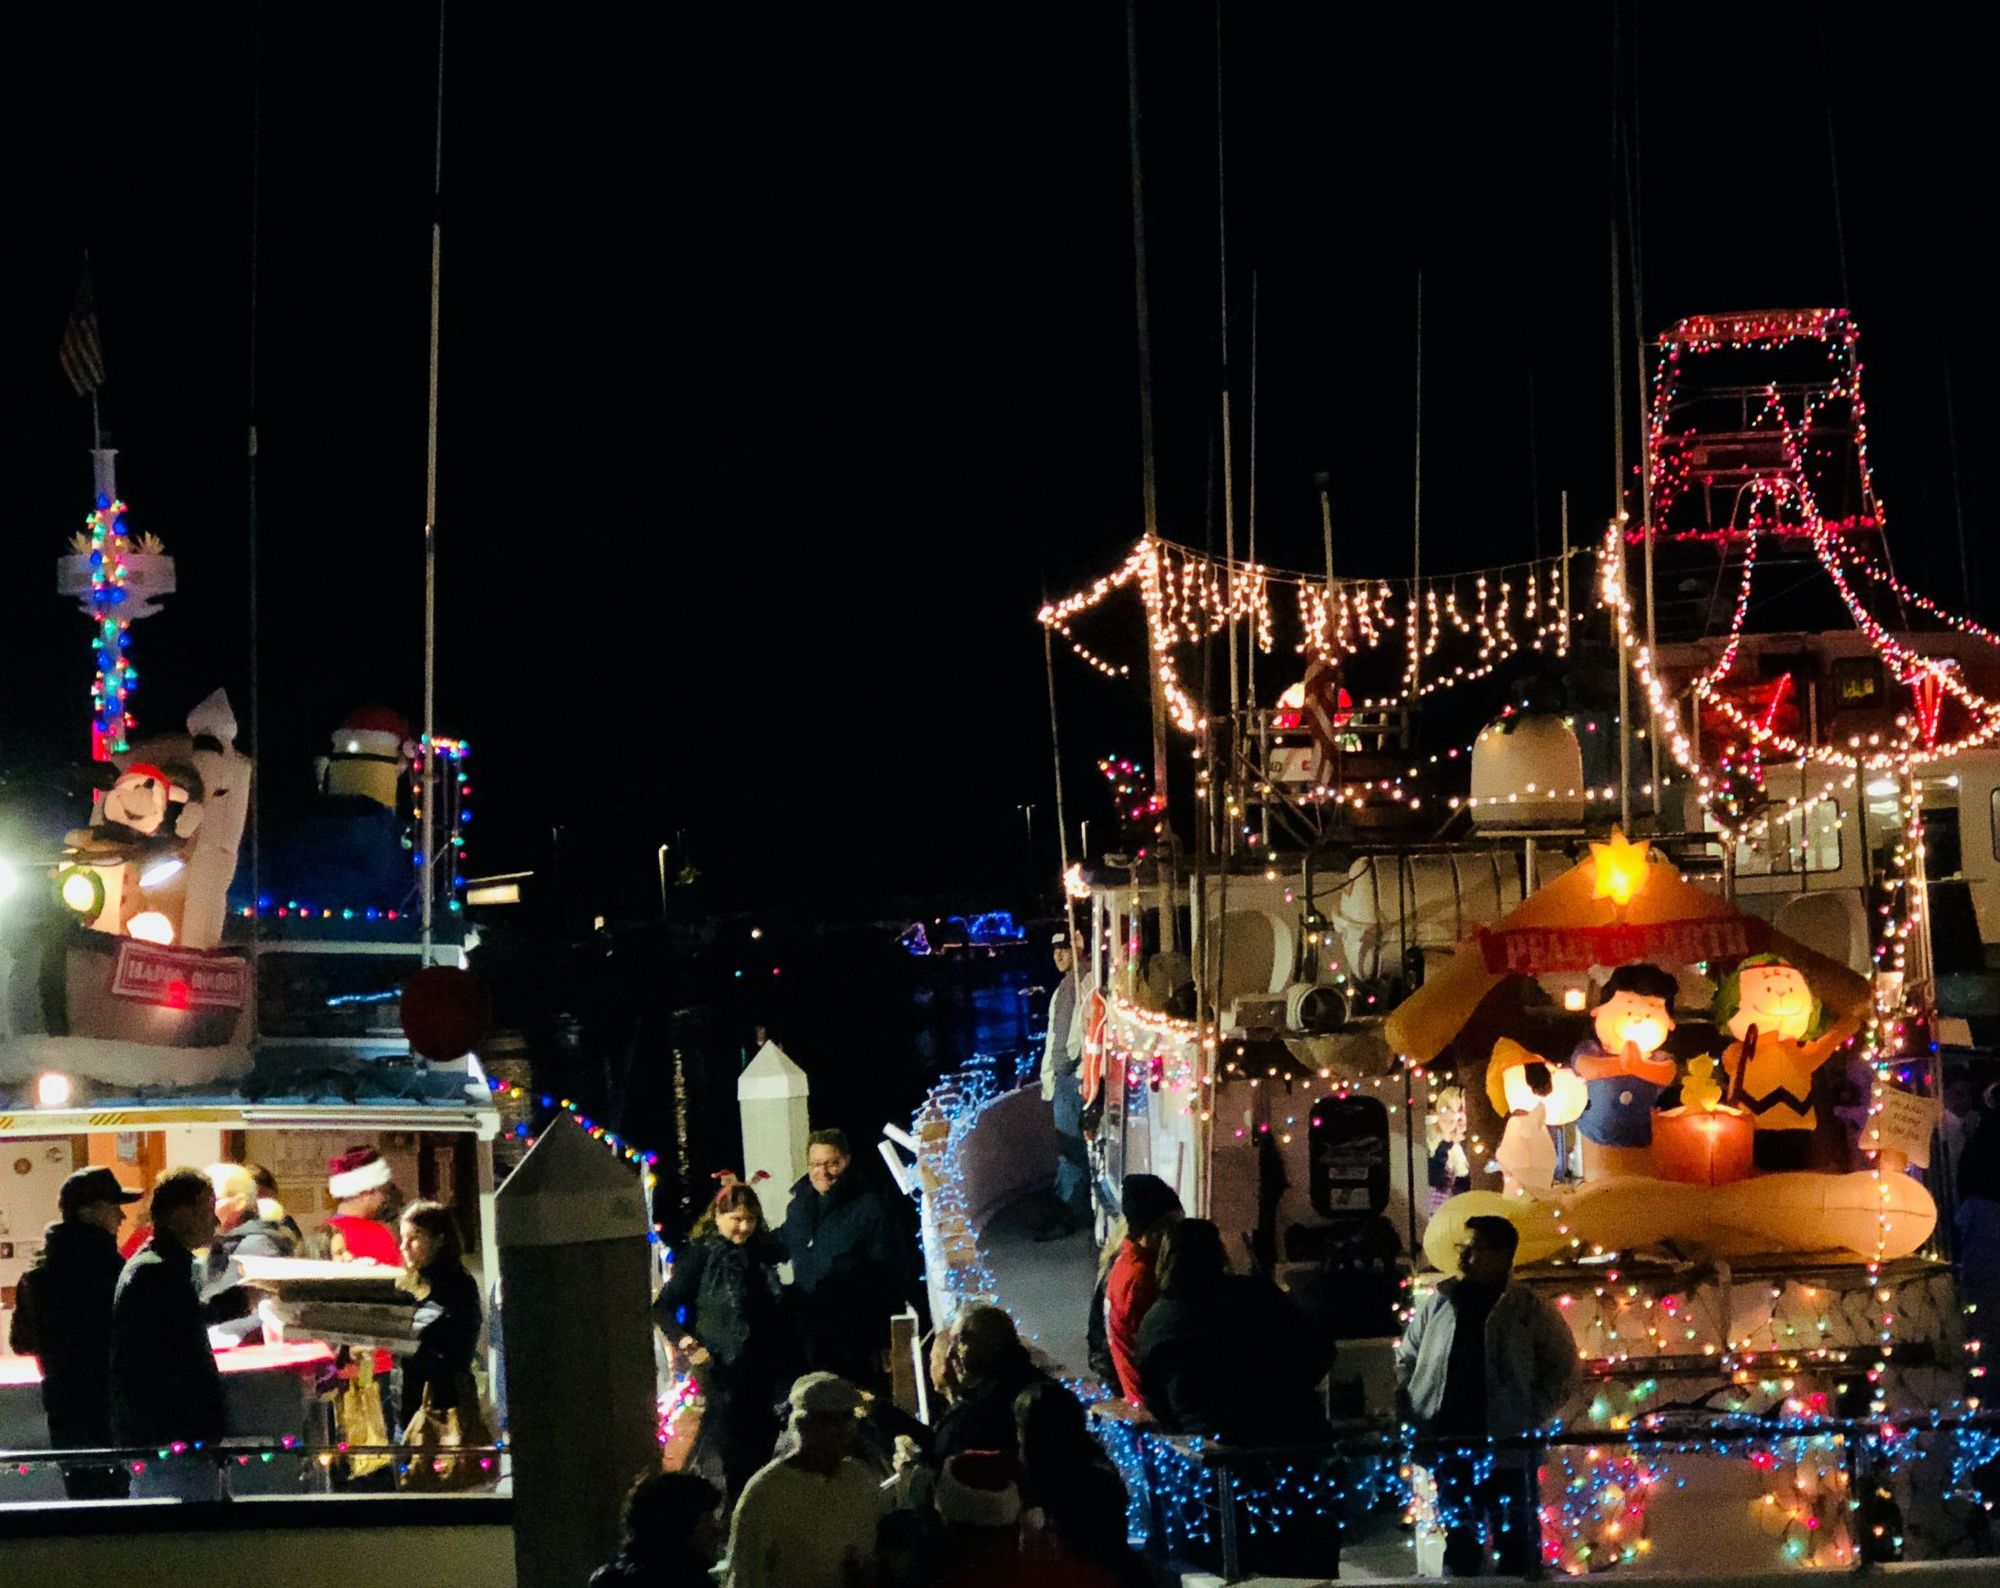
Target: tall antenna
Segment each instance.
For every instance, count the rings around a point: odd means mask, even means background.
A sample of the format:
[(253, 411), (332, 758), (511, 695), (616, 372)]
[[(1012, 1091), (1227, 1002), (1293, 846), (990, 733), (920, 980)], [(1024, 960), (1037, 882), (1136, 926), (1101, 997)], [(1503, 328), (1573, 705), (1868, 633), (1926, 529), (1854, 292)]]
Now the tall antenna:
[[(1150, 542), (1158, 533), (1152, 371), (1136, 14), (1136, 0), (1126, 0), (1129, 163), (1132, 199), (1136, 329), (1140, 404), (1144, 533)], [(1153, 652), (1155, 637), (1148, 633), (1155, 796), (1164, 804), (1167, 796), (1166, 703), (1157, 657)]]
[[(249, 646), (249, 736), (253, 756), (263, 759), (267, 748), (261, 736), (260, 603), (260, 513), (258, 467), (258, 339), (260, 300), (262, 37), (262, 4), (254, 11), (252, 65), (252, 122), (248, 283), (248, 369), (246, 387), (246, 510)], [(261, 778), (252, 772), (249, 795), (249, 869), (253, 963), (262, 923), (261, 857)]]
[(423, 701), (421, 865), (421, 962), (428, 966), (433, 955), (436, 855), (436, 741), (435, 726), (436, 640), (436, 495), (438, 438), (439, 344), (441, 265), (441, 198), (445, 4), (440, 0), (438, 37), (433, 179), (425, 516), (424, 533), (424, 670)]
[(1409, 607), (1409, 692), (1413, 699), (1419, 689), (1422, 651), (1421, 633), (1422, 597), (1422, 520), (1421, 516), (1423, 385), (1423, 279), (1420, 269), (1416, 276), (1414, 409), (1415, 413), (1413, 503), (1413, 561), (1411, 595)]
[[(1230, 729), (1228, 739), (1230, 765), (1222, 787), (1236, 786), (1242, 730), (1241, 712), (1243, 703), (1239, 664), (1239, 626), (1235, 610), (1233, 583), (1237, 579), (1233, 461), (1231, 348), (1229, 332), (1229, 285), (1227, 246), (1225, 103), (1223, 64), (1223, 12), (1221, 0), (1215, 2), (1216, 179), (1221, 383), (1221, 474), (1224, 546), (1229, 614), (1227, 626)], [(1224, 830), (1224, 853), (1233, 853), (1238, 835), (1233, 821)]]
[[(1624, 557), (1625, 430), (1624, 423), (1622, 280), (1618, 199), (1621, 167), (1619, 65), (1622, 58), (1620, 9), (1614, 6), (1612, 26), (1613, 61), (1610, 134), (1613, 182), (1609, 212), (1611, 341), (1614, 430), (1614, 492), (1612, 524), (1618, 539), (1618, 556)], [(1631, 745), (1629, 655), (1621, 626), (1618, 649), (1618, 692), (1619, 804), (1622, 829), (1629, 830), (1631, 822)]]

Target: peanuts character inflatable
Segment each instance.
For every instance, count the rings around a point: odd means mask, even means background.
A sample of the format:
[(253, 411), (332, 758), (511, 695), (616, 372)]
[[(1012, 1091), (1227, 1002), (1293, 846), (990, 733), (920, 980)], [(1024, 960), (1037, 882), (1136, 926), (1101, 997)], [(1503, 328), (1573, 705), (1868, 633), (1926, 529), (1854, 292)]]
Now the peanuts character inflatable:
[(1730, 1080), (1729, 1100), (1748, 1109), (1755, 1122), (1754, 1162), (1764, 1172), (1805, 1169), (1811, 1166), (1811, 1143), (1818, 1116), (1812, 1102), (1813, 1075), (1853, 1032), (1853, 1020), (1839, 1021), (1814, 1040), (1808, 1040), (1823, 1021), (1821, 1006), (1801, 971), (1779, 956), (1767, 954), (1748, 957), (1719, 989), (1714, 1020), (1735, 1039), (1723, 1053), (1723, 1067)]
[(1573, 1050), (1572, 1065), (1587, 1087), (1588, 1101), (1580, 1120), (1586, 1178), (1651, 1172), (1652, 1111), (1662, 1091), (1676, 1078), (1674, 1060), (1658, 1051), (1674, 1028), (1673, 1005), (1678, 983), (1668, 971), (1644, 962), (1616, 969), (1607, 980), (1602, 1001), (1592, 1012), (1594, 1032)]
[(1587, 1101), (1584, 1084), (1572, 1070), (1550, 1063), (1511, 1038), (1497, 1040), (1487, 1067), (1487, 1090), (1492, 1106), (1507, 1122), (1495, 1157), (1507, 1189), (1545, 1195), (1551, 1190), (1558, 1159), (1549, 1129), (1573, 1123), (1582, 1113)]

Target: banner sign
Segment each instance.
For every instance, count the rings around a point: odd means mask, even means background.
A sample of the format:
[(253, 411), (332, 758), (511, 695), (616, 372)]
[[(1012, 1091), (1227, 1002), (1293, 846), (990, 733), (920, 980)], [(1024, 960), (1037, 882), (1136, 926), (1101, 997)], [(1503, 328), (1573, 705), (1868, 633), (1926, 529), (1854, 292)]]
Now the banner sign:
[(1640, 925), (1532, 928), (1480, 929), (1478, 938), (1486, 970), (1491, 974), (1571, 972), (1645, 961), (1669, 961), (1685, 964), (1738, 959), (1763, 950), (1770, 940), (1768, 926), (1754, 917), (1726, 916)]
[(240, 954), (171, 948), (129, 939), (121, 942), (110, 991), (114, 996), (174, 1009), (243, 1008), (247, 1000), (249, 983), (248, 960)]

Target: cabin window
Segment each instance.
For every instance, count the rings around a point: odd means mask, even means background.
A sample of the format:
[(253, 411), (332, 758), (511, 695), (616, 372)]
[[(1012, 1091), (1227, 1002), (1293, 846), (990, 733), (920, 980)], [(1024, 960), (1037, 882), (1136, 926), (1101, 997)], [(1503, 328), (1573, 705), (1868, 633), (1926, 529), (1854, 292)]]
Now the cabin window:
[(1829, 799), (1812, 806), (1807, 812), (1794, 811), (1781, 818), (1775, 817), (1763, 836), (1737, 845), (1737, 874), (1741, 877), (1837, 872), (1842, 866), (1842, 812), (1837, 802)]

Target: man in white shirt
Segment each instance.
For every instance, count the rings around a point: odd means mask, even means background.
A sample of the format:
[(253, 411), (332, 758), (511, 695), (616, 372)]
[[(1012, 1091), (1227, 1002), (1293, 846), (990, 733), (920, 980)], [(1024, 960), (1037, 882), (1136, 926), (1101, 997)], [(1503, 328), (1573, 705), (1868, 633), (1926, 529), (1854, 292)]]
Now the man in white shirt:
[(797, 1437), (797, 1451), (766, 1466), (746, 1484), (733, 1515), (726, 1580), (730, 1588), (865, 1588), (872, 1582), (877, 1524), (886, 1506), (879, 1475), (854, 1457), (857, 1421), (869, 1397), (836, 1375), (822, 1372), (805, 1375), (794, 1384), (789, 1397), (791, 1426)]
[(1054, 963), (1060, 978), (1050, 1000), (1045, 1050), (1040, 1073), (1042, 1096), (1052, 1106), (1059, 1150), (1055, 1191), (1061, 1209), (1037, 1234), (1038, 1240), (1058, 1240), (1091, 1228), (1092, 1219), (1089, 1158), (1082, 1127), (1081, 1068), (1091, 982), (1079, 980), (1068, 932), (1057, 932), (1052, 942)]

